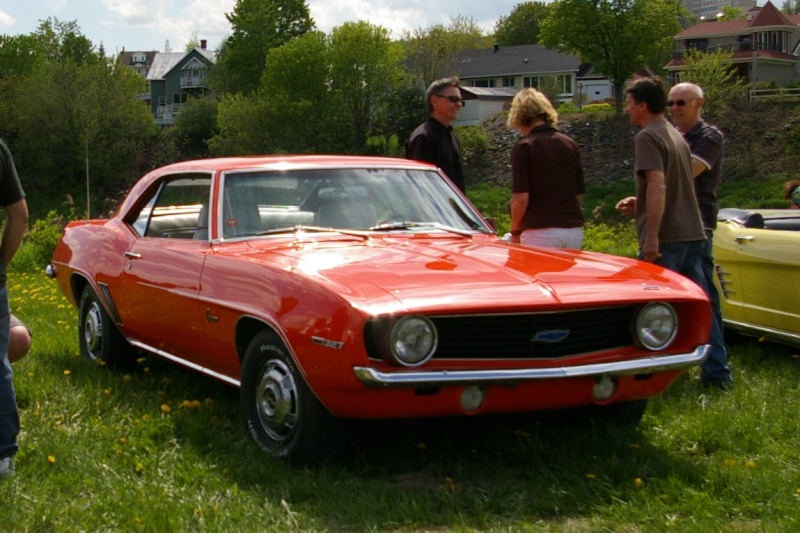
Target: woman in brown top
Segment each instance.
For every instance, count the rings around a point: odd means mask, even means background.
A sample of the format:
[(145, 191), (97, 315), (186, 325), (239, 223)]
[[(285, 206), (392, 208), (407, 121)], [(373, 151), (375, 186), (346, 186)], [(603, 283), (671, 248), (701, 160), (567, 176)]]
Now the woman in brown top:
[(582, 245), (584, 219), (581, 206), (585, 190), (583, 170), (578, 145), (569, 137), (557, 131), (558, 114), (545, 95), (533, 88), (526, 88), (516, 94), (512, 102), (507, 122), (508, 126), (519, 131), (523, 136), (514, 145), (511, 152), (512, 179), (511, 220), (511, 241), (525, 245), (580, 249)]

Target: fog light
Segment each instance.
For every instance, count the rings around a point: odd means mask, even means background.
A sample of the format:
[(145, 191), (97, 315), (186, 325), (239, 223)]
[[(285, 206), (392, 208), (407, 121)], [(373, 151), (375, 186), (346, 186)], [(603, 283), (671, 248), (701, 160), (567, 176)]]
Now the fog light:
[(487, 392), (485, 388), (480, 386), (468, 386), (463, 391), (460, 400), (460, 405), (463, 410), (467, 412), (473, 412), (479, 409), (483, 404), (485, 400)]
[(604, 375), (597, 380), (593, 386), (592, 390), (593, 398), (599, 402), (604, 402), (609, 400), (613, 396), (616, 391), (617, 385), (616, 381), (608, 376)]

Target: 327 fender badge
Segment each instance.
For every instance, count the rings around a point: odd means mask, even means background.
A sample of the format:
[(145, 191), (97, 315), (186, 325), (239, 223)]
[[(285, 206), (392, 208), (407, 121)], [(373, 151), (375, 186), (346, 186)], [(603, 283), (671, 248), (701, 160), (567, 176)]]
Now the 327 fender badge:
[(321, 337), (313, 336), (311, 338), (313, 344), (320, 346), (336, 349), (342, 349), (344, 342), (340, 341), (329, 340)]

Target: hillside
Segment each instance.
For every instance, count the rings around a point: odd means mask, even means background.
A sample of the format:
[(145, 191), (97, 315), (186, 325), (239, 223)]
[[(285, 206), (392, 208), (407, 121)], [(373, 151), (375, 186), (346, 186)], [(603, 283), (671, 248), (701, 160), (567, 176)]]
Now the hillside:
[[(745, 180), (756, 181), (782, 174), (778, 179), (795, 179), (800, 173), (800, 103), (788, 102), (772, 102), (746, 105), (719, 116), (710, 116), (706, 119), (720, 128), (726, 137), (723, 183)], [(561, 116), (560, 128), (575, 139), (581, 148), (586, 175), (587, 185), (611, 183), (632, 178), (633, 137), (637, 129), (629, 124), (628, 117), (596, 118), (584, 115)], [(516, 133), (509, 131), (505, 124), (505, 116), (501, 115), (485, 123), (483, 127), (492, 148), (477, 161), (466, 162), (472, 183), (481, 182), (505, 187), (510, 185), (510, 149), (517, 137)]]

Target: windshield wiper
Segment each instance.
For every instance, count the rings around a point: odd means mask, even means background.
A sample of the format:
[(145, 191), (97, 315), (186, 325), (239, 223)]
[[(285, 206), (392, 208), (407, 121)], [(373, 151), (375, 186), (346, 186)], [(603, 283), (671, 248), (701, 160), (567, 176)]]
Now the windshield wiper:
[(337, 233), (364, 238), (369, 238), (369, 234), (364, 231), (327, 227), (304, 225), (293, 225), (295, 226), (280, 227), (274, 228), (257, 233), (255, 236), (261, 236), (288, 233), (309, 232), (332, 233)]
[(393, 222), (380, 224), (370, 227), (368, 231), (384, 231), (403, 230), (417, 228), (431, 227), (439, 230), (457, 234), (463, 236), (470, 237), (475, 233), (468, 230), (463, 230), (435, 222), (421, 222), (404, 221), (400, 222)]

